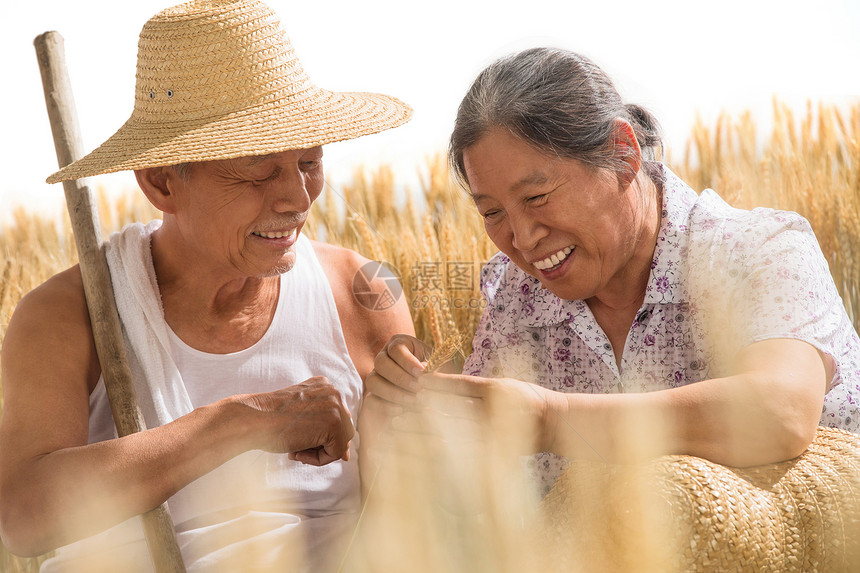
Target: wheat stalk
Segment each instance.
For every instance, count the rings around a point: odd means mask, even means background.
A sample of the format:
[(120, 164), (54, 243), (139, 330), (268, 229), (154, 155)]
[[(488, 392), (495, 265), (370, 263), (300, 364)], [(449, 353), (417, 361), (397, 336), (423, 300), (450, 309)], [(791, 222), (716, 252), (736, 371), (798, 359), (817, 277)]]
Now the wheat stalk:
[(457, 334), (448, 337), (443, 340), (441, 344), (435, 346), (430, 356), (427, 361), (426, 370), (432, 372), (436, 370), (442, 365), (454, 359), (458, 354), (462, 354), (461, 348), (463, 341), (462, 335)]
[[(753, 119), (748, 113), (734, 119), (725, 114), (710, 128), (699, 120), (692, 129), (682, 157), (676, 163), (668, 149), (666, 162), (696, 190), (713, 187), (731, 204), (744, 208), (763, 206), (794, 210), (807, 217), (815, 231), (849, 315), (860, 325), (860, 258), (855, 251), (860, 243), (860, 103), (843, 112), (831, 106), (808, 104), (804, 113), (796, 114), (775, 99), (773, 106), (773, 130), (759, 147)], [(477, 279), (468, 291), (429, 290), (413, 276), (420, 263), (468, 262), (478, 267), (496, 252), (470, 199), (452, 183), (443, 153), (429, 158), (420, 194), (408, 194), (404, 207), (398, 210), (394, 200), (397, 190), (391, 170), (385, 167), (369, 175), (366, 170), (356, 170), (352, 181), (337, 192), (327, 189), (323, 204), (315, 203), (306, 230), (324, 229), (326, 241), (357, 250), (368, 257), (395, 264), (413, 312), (416, 336), (435, 348), (426, 366), (432, 371), (459, 354), (466, 356), (481, 313), (481, 307), (453, 309), (444, 302), (459, 296), (481, 301)], [(11, 222), (0, 229), (0, 267), (0, 340), (20, 297), (52, 275), (77, 262), (67, 214), (57, 223), (19, 209), (11, 213)], [(159, 216), (139, 192), (108, 197), (100, 189), (99, 206), (105, 236), (131, 221), (152, 219)], [(513, 564), (529, 550), (515, 534), (493, 530), (498, 546), (487, 545), (489, 553), (511, 555)], [(422, 546), (403, 545), (404, 559), (419, 552), (435, 564), (440, 556), (427, 550), (426, 539), (443, 539), (447, 530), (424, 529), (407, 538)], [(27, 560), (12, 557), (0, 548), (0, 571), (36, 572), (43, 558)], [(462, 542), (477, 554), (485, 542), (470, 531)], [(469, 570), (466, 557), (459, 556), (461, 569)], [(487, 480), (488, 491), (500, 485)], [(416, 305), (425, 296), (429, 304)]]

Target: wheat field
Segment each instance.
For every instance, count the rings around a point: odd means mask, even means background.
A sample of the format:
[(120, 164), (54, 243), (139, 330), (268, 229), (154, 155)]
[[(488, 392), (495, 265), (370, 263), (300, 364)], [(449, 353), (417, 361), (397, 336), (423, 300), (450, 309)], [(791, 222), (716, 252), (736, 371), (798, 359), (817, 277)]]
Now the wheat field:
[[(745, 208), (765, 206), (796, 211), (808, 219), (817, 236), (854, 327), (860, 325), (860, 155), (860, 103), (845, 109), (811, 103), (798, 117), (780, 102), (774, 101), (772, 129), (762, 136), (756, 132), (757, 122), (750, 114), (723, 116), (713, 125), (696, 124), (682, 153), (669, 149), (665, 162), (695, 189), (713, 188), (732, 205)], [(467, 355), (482, 308), (478, 277), (481, 266), (496, 250), (485, 234), (481, 220), (466, 194), (449, 177), (444, 155), (440, 154), (417, 166), (422, 177), (421, 189), (405, 191), (399, 188), (391, 169), (357, 170), (350, 183), (338, 188), (328, 186), (313, 207), (306, 234), (356, 250), (371, 259), (385, 262), (398, 276), (411, 308), (418, 337), (437, 347), (457, 339), (461, 356)], [(58, 222), (18, 209), (0, 233), (0, 341), (16, 304), (23, 295), (55, 273), (77, 262), (68, 219)], [(428, 564), (408, 569), (430, 571), (439, 566), (452, 565), (448, 570), (525, 570), (529, 540), (496, 523), (508, 523), (510, 519), (489, 519), (478, 527), (457, 529), (462, 539), (456, 557), (427, 554), (426, 546), (446, 536), (453, 523), (428, 516), (423, 529), (406, 536), (415, 546), (390, 548), (391, 556)], [(134, 190), (115, 199), (99, 190), (99, 211), (104, 236), (132, 221), (147, 221), (160, 215)], [(23, 559), (11, 555), (0, 546), (0, 572), (36, 571), (43, 558)], [(482, 472), (486, 492), (505, 488), (490, 473)], [(521, 509), (492, 504), (502, 517)], [(400, 506), (398, 510), (418, 515), (427, 509)]]

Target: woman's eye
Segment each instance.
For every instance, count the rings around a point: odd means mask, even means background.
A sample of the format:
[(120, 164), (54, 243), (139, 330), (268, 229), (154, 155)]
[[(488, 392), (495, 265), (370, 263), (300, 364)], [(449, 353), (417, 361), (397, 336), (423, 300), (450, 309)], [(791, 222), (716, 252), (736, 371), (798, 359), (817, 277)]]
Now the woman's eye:
[(527, 202), (531, 205), (540, 205), (544, 203), (548, 198), (548, 192), (543, 194), (535, 195), (527, 198)]
[(485, 219), (492, 219), (496, 217), (500, 212), (501, 211), (495, 210), (490, 210), (483, 213), (482, 216)]

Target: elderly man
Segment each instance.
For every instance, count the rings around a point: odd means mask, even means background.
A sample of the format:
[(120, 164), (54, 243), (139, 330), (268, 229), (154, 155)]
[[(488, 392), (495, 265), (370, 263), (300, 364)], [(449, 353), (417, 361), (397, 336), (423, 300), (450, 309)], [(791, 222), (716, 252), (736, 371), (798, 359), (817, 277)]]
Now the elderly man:
[(256, 570), (280, 565), (328, 568), (341, 559), (337, 544), (350, 534), (360, 505), (357, 442), (354, 425), (373, 358), (393, 333), (413, 331), (405, 300), (384, 311), (365, 309), (351, 293), (352, 278), (368, 260), (351, 251), (309, 240), (300, 234), (311, 206), (323, 188), (322, 145), (395, 127), (409, 120), (411, 110), (396, 99), (376, 94), (328, 92), (310, 83), (272, 11), (258, 1), (195, 2), (166, 10), (153, 17), (140, 32), (135, 108), (129, 121), (97, 150), (48, 178), (50, 182), (133, 169), (143, 193), (163, 214), (163, 221), (132, 225), (110, 238), (107, 254), (135, 383), (149, 430), (116, 439), (100, 371), (78, 266), (60, 273), (24, 297), (9, 324), (2, 351), (4, 407), (0, 438), (0, 529), (5, 545), (16, 554), (33, 555), (60, 548), (42, 569), (134, 571), (150, 568), (138, 515), (168, 500), (187, 569)]

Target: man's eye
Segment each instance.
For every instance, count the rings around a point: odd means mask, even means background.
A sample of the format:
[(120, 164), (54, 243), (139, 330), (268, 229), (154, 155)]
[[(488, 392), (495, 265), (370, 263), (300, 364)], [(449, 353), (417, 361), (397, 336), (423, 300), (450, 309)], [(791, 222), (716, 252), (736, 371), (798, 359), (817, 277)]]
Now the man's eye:
[(526, 200), (529, 204), (534, 205), (539, 205), (545, 202), (548, 198), (548, 193), (536, 195), (530, 197)]
[(251, 180), (254, 185), (262, 185), (270, 182), (276, 179), (280, 175), (280, 170), (276, 168), (276, 170), (266, 177)]
[(322, 164), (322, 160), (310, 160), (306, 161), (302, 161), (301, 166), (304, 171), (312, 171), (320, 168)]

